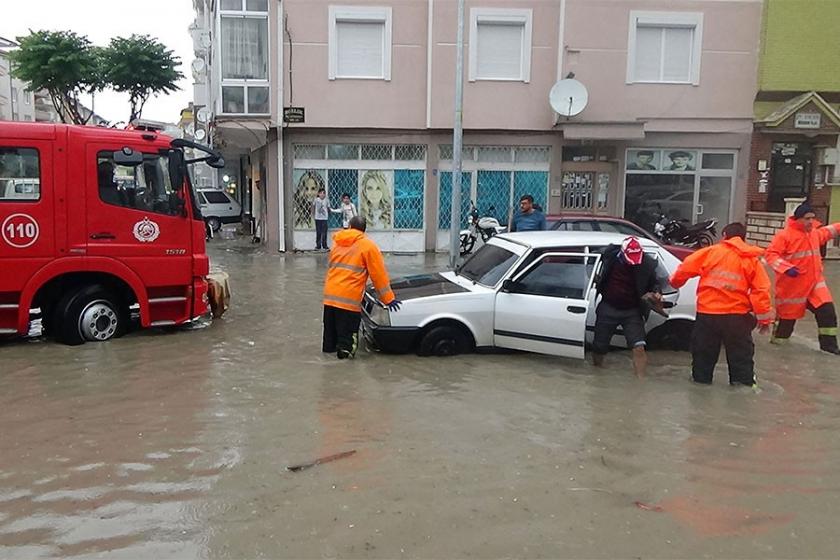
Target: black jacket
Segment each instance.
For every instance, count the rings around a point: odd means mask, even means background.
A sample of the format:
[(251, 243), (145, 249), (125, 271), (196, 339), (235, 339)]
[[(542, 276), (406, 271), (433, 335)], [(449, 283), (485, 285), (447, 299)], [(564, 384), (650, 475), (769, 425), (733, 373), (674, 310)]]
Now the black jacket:
[[(645, 253), (641, 264), (633, 268), (635, 280), (635, 287), (640, 309), (646, 315), (648, 311), (647, 306), (640, 299), (648, 292), (662, 293), (662, 286), (660, 280), (657, 276), (657, 262), (655, 258)], [(613, 244), (606, 247), (602, 255), (601, 269), (596, 282), (597, 293), (602, 295), (606, 281), (619, 257), (620, 246)]]

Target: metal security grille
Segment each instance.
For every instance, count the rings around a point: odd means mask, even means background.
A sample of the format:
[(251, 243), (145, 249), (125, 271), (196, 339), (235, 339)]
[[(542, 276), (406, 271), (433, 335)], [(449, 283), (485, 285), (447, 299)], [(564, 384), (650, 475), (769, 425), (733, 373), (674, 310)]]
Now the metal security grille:
[[(328, 172), (328, 197), (331, 208), (336, 209), (341, 208), (341, 200), (344, 193), (348, 193), (358, 212), (358, 171), (349, 169), (330, 169)], [(330, 212), (329, 227), (334, 228), (342, 228), (342, 215)]]
[[(481, 216), (489, 216), (497, 218), (502, 224), (507, 224), (510, 216), (517, 210), (520, 197), (526, 194), (531, 195), (538, 206), (547, 211), (550, 151), (549, 146), (464, 146), (463, 151), (464, 177), (471, 176), (470, 200), (474, 201)], [(450, 180), (446, 171), (441, 174), (439, 229), (447, 229), (449, 225), (449, 209), (451, 193)], [(440, 145), (438, 149), (443, 168), (449, 167), (453, 153), (451, 145)]]
[[(440, 172), (438, 225), (439, 229), (449, 229), (451, 222), (452, 198), (452, 172)], [(472, 180), (471, 173), (466, 172), (462, 174), (461, 207), (461, 228), (467, 227), (467, 219), (469, 214), (471, 197), (471, 186)]]
[(593, 202), (592, 198), (593, 192), (593, 174), (586, 172), (567, 172), (563, 174), (561, 204), (563, 210), (577, 210), (589, 212), (592, 208)]
[[(368, 218), (368, 229), (372, 231), (393, 230), (422, 230), (424, 226), (425, 169), (426, 145), (416, 144), (301, 144), (292, 146), (295, 159), (293, 172), (295, 211), (295, 230), (314, 229), (314, 223), (311, 216), (312, 201), (320, 188), (325, 188), (331, 208), (338, 210), (343, 192), (349, 194), (358, 214)], [(341, 214), (332, 213), (329, 219), (329, 227), (341, 227)]]

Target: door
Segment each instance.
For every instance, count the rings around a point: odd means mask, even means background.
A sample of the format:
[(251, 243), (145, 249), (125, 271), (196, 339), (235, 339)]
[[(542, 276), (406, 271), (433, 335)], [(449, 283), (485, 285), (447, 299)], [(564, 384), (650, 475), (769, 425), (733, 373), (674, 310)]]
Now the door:
[(167, 152), (159, 152), (148, 146), (136, 146), (137, 150), (144, 149), (143, 163), (135, 166), (118, 165), (114, 161), (114, 151), (122, 149), (122, 145), (89, 144), (86, 149), (87, 191), (87, 255), (92, 256), (105, 256), (120, 260), (137, 273), (148, 288), (169, 287), (174, 293), (178, 288), (192, 286), (191, 223), (184, 206), (186, 199), (183, 185), (173, 185)]
[(811, 178), (811, 165), (812, 161), (810, 153), (801, 147), (796, 153), (789, 155), (778, 153), (774, 154), (771, 160), (771, 172), (770, 191), (768, 199), (768, 212), (786, 212), (785, 198), (806, 197)]
[(551, 192), (555, 199), (553, 209), (558, 206), (555, 194), (559, 194), (559, 213), (575, 213), (598, 214), (604, 215), (615, 214), (616, 189), (612, 164), (601, 162), (564, 162), (561, 186), (559, 193)]
[(600, 257), (593, 254), (557, 253), (544, 254), (515, 278), (504, 282), (502, 290), (496, 296), (494, 319), (494, 345), (501, 347), (573, 358), (583, 359), (587, 314), (593, 275)]

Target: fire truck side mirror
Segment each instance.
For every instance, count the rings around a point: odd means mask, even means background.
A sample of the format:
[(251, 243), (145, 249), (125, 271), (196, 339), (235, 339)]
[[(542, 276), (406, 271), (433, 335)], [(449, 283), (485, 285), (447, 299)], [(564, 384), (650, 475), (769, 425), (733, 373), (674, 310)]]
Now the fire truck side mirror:
[(223, 157), (219, 156), (218, 158), (212, 158), (207, 161), (207, 164), (211, 167), (217, 169), (223, 169), (225, 166), (225, 161)]
[(116, 164), (127, 167), (135, 167), (143, 163), (143, 153), (136, 151), (129, 147), (124, 147), (120, 150), (113, 152), (113, 159)]

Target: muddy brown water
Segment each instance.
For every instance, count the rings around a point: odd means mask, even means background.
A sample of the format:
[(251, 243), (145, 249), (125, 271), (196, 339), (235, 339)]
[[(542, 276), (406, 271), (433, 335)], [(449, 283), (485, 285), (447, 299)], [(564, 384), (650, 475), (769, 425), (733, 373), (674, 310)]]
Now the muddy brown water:
[[(816, 330), (812, 317), (799, 324), (793, 344), (781, 349), (759, 340), (757, 358), (761, 392), (728, 387), (725, 365), (719, 366), (714, 387), (699, 387), (688, 383), (688, 353), (652, 352), (649, 379), (637, 383), (626, 351), (609, 355), (607, 370), (597, 370), (582, 362), (528, 354), (474, 355), (445, 359), (365, 354), (348, 363), (320, 354), (320, 297), (327, 255), (274, 256), (240, 241), (216, 241), (211, 246), (212, 263), (232, 275), (233, 307), (224, 319), (204, 329), (138, 332), (109, 343), (70, 348), (40, 339), (0, 343), (0, 558), (172, 558), (733, 557), (754, 558), (837, 557), (840, 543), (837, 521), (840, 510), (840, 358), (816, 352)], [(394, 275), (440, 269), (444, 256), (390, 256), (387, 263)], [(295, 473), (285, 468), (353, 450), (352, 454)], [(831, 262), (828, 271), (835, 293), (840, 293), (840, 263)]]

